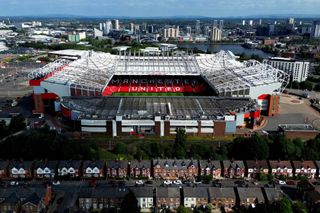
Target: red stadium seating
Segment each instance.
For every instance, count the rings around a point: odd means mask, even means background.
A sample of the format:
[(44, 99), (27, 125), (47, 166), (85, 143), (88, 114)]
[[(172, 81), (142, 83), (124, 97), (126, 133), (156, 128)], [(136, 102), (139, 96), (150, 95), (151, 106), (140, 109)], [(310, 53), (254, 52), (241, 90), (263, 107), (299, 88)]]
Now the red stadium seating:
[(139, 76), (114, 76), (114, 77), (105, 88), (102, 94), (104, 96), (111, 96), (114, 92), (126, 93), (130, 92), (135, 93), (139, 92), (148, 93), (202, 93), (206, 91), (209, 87), (205, 83), (200, 76)]

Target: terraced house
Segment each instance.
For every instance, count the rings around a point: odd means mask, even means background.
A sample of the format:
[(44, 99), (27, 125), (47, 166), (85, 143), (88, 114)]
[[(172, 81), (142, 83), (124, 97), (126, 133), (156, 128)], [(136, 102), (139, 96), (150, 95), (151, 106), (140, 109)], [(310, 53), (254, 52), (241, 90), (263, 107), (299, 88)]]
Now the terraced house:
[(181, 160), (173, 159), (165, 159), (159, 160), (161, 159), (155, 159), (157, 160), (153, 160), (153, 164), (154, 178), (159, 179), (163, 179), (172, 180), (181, 179), (185, 180), (189, 179), (190, 180), (194, 180), (198, 175), (199, 170), (198, 166), (198, 162), (195, 160), (185, 159)]

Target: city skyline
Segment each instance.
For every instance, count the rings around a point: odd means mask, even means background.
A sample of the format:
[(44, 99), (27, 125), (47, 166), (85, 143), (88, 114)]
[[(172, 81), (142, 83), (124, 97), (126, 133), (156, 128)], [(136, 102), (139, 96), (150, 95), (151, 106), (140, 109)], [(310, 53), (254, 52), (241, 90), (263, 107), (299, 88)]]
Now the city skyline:
[(97, 17), (102, 16), (119, 17), (123, 16), (130, 17), (139, 17), (194, 16), (217, 17), (265, 16), (278, 15), (317, 15), (320, 8), (320, 0), (270, 0), (267, 5), (263, 0), (237, 0), (228, 2), (221, 0), (164, 0), (160, 1), (150, 0), (142, 0), (112, 1), (94, 0), (89, 2), (82, 0), (50, 0), (46, 1), (34, 0), (25, 1), (15, 0), (3, 2), (0, 11), (1, 16), (34, 16), (57, 15), (72, 15), (88, 17)]

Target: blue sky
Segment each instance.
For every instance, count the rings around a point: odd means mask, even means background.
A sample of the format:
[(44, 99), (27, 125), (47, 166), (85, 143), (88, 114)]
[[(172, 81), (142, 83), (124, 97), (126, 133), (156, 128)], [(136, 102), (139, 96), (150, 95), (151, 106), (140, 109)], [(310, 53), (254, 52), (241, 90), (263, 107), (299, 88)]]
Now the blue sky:
[(245, 16), (278, 14), (276, 15), (291, 14), (320, 14), (320, 0), (0, 0), (0, 16), (31, 15), (64, 14), (91, 16), (135, 16), (142, 17), (163, 16), (192, 15), (214, 17)]

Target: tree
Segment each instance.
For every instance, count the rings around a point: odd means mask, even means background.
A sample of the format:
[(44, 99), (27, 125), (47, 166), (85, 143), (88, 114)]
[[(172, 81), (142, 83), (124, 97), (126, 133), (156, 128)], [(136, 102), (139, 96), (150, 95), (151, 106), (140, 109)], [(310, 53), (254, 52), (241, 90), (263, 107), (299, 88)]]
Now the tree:
[(134, 194), (130, 189), (128, 193), (125, 197), (121, 205), (121, 208), (120, 213), (128, 213), (126, 212), (135, 213), (140, 213), (140, 208), (138, 206), (138, 202)]
[(280, 213), (293, 213), (292, 206), (289, 200), (287, 200), (289, 199), (285, 197), (283, 198), (278, 202), (279, 212)]
[(255, 135), (254, 137), (248, 138), (240, 137), (235, 139), (233, 144), (230, 145), (229, 153), (229, 157), (231, 158), (242, 159), (251, 160), (256, 159), (260, 160), (264, 159), (268, 159), (269, 155), (269, 148), (268, 144), (269, 142), (267, 138)]
[(185, 207), (182, 205), (180, 205), (177, 210), (177, 213), (192, 213), (193, 211), (189, 208)]
[(8, 129), (4, 120), (1, 120), (0, 123), (0, 138), (2, 138), (8, 135), (9, 133), (8, 134)]
[(268, 180), (268, 176), (266, 174), (262, 173), (258, 173), (257, 178), (259, 181), (267, 181)]
[(187, 157), (186, 156), (186, 137), (185, 130), (181, 128), (178, 128), (176, 132), (176, 136), (173, 148), (173, 156), (174, 156), (179, 159)]
[(115, 154), (126, 154), (127, 152), (127, 147), (124, 143), (120, 142), (116, 143), (116, 144), (113, 151), (114, 151)]
[(306, 89), (310, 91), (313, 89), (313, 86), (312, 82), (308, 81), (304, 81), (299, 83), (300, 89), (305, 90)]
[(302, 203), (302, 202), (298, 200), (294, 202), (292, 206), (293, 212), (296, 213), (308, 213), (308, 210), (304, 203)]
[(314, 87), (315, 92), (316, 91), (320, 91), (320, 83), (317, 83)]
[(299, 82), (295, 81), (294, 80), (291, 84), (291, 88), (295, 89), (299, 89)]
[(26, 126), (25, 119), (22, 115), (18, 115), (18, 116), (13, 117), (10, 122), (9, 127), (9, 131), (12, 133), (14, 133), (24, 129)]

